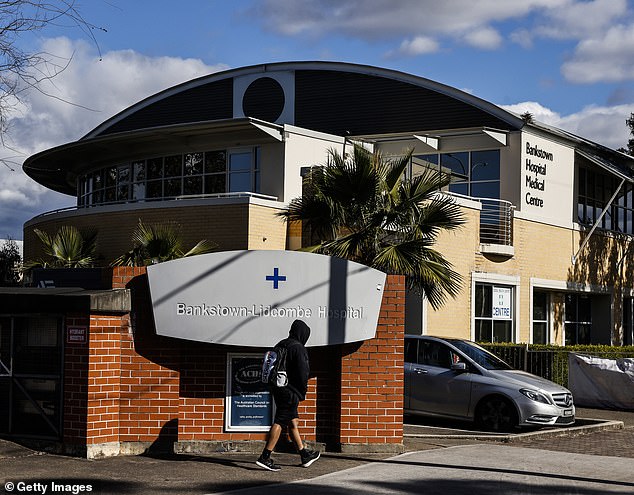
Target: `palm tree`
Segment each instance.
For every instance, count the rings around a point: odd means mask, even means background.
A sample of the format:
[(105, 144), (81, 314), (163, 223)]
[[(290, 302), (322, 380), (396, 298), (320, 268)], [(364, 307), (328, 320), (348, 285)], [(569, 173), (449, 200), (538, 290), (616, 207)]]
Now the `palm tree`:
[(96, 241), (97, 231), (93, 229), (82, 231), (71, 225), (67, 225), (59, 228), (57, 232), (52, 235), (38, 229), (34, 229), (34, 232), (43, 244), (44, 254), (48, 257), (29, 262), (25, 266), (26, 271), (38, 267), (47, 268), (81, 268), (92, 267), (96, 260)]
[(302, 197), (294, 199), (280, 215), (290, 221), (301, 221), (310, 234), (312, 245), (305, 250), (353, 260), (389, 273), (406, 275), (407, 285), (426, 297), (435, 309), (445, 302), (447, 295), (455, 297), (461, 288), (462, 278), (442, 255), (432, 248), (440, 231), (454, 230), (464, 223), (463, 215), (453, 198), (438, 191), (449, 184), (449, 176), (430, 170), (411, 179), (405, 179), (405, 170), (411, 158), (411, 152), (399, 157), (388, 159), (379, 153), (371, 153), (356, 145), (353, 152), (347, 159), (336, 151), (331, 151), (326, 166), (312, 168)]
[(145, 266), (166, 261), (211, 252), (217, 245), (207, 240), (201, 240), (188, 251), (184, 251), (178, 225), (171, 222), (149, 225), (145, 225), (140, 219), (132, 235), (133, 248), (112, 262), (112, 266)]

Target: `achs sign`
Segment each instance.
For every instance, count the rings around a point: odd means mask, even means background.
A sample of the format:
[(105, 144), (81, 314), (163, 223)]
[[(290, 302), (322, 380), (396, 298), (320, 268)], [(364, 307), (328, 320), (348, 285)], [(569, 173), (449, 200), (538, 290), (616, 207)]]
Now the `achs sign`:
[(297, 318), (304, 321), (312, 328), (308, 346), (332, 345), (374, 338), (385, 282), (385, 273), (354, 262), (322, 255), (291, 251), (230, 251), (190, 257), (150, 266), (147, 270), (157, 334), (190, 340), (230, 345), (267, 347), (288, 336), (291, 323)]

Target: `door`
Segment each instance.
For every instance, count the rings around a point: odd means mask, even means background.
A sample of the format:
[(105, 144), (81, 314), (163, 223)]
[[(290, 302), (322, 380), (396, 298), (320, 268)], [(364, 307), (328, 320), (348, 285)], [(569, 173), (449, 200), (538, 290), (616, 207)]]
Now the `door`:
[(453, 351), (446, 345), (439, 341), (419, 339), (416, 359), (416, 363), (408, 363), (409, 367), (405, 375), (409, 375), (409, 408), (424, 413), (467, 418), (470, 404), (472, 375), (468, 372), (451, 370), (451, 364), (461, 361), (461, 356)]

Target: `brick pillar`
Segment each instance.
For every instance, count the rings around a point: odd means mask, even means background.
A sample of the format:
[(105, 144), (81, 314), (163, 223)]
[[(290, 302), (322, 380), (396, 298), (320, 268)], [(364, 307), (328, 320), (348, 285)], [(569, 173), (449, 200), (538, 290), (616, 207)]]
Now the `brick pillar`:
[(171, 452), (177, 436), (179, 393), (179, 374), (181, 341), (155, 335), (145, 267), (115, 267), (113, 271), (113, 288), (125, 288), (130, 290), (132, 307), (130, 318), (130, 325), (122, 329), (120, 336), (121, 368), (121, 381), (119, 397), (119, 432), (120, 454), (139, 454), (148, 451)]
[(364, 342), (357, 350), (342, 356), (341, 372), (340, 445), (343, 452), (361, 451), (388, 452), (399, 452), (403, 450), (403, 446), (404, 336), (405, 285), (403, 276), (388, 276), (385, 289), (375, 338)]
[(87, 454), (89, 458), (107, 455), (115, 455), (119, 453), (119, 407), (121, 376), (121, 341), (120, 336), (122, 328), (128, 326), (127, 315), (92, 314), (90, 318), (88, 360), (86, 421), (87, 425), (86, 434)]

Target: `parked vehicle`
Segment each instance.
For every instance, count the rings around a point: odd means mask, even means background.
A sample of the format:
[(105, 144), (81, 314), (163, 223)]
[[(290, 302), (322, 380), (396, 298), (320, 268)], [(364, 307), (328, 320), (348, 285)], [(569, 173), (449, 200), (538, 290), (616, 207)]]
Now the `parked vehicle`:
[(405, 386), (404, 407), (405, 413), (474, 421), (480, 428), (490, 431), (509, 431), (517, 427), (541, 425), (569, 425), (575, 422), (575, 410), (572, 393), (567, 389), (548, 380), (523, 371), (516, 370), (493, 354), (472, 342), (460, 339), (412, 335), (405, 335)]

